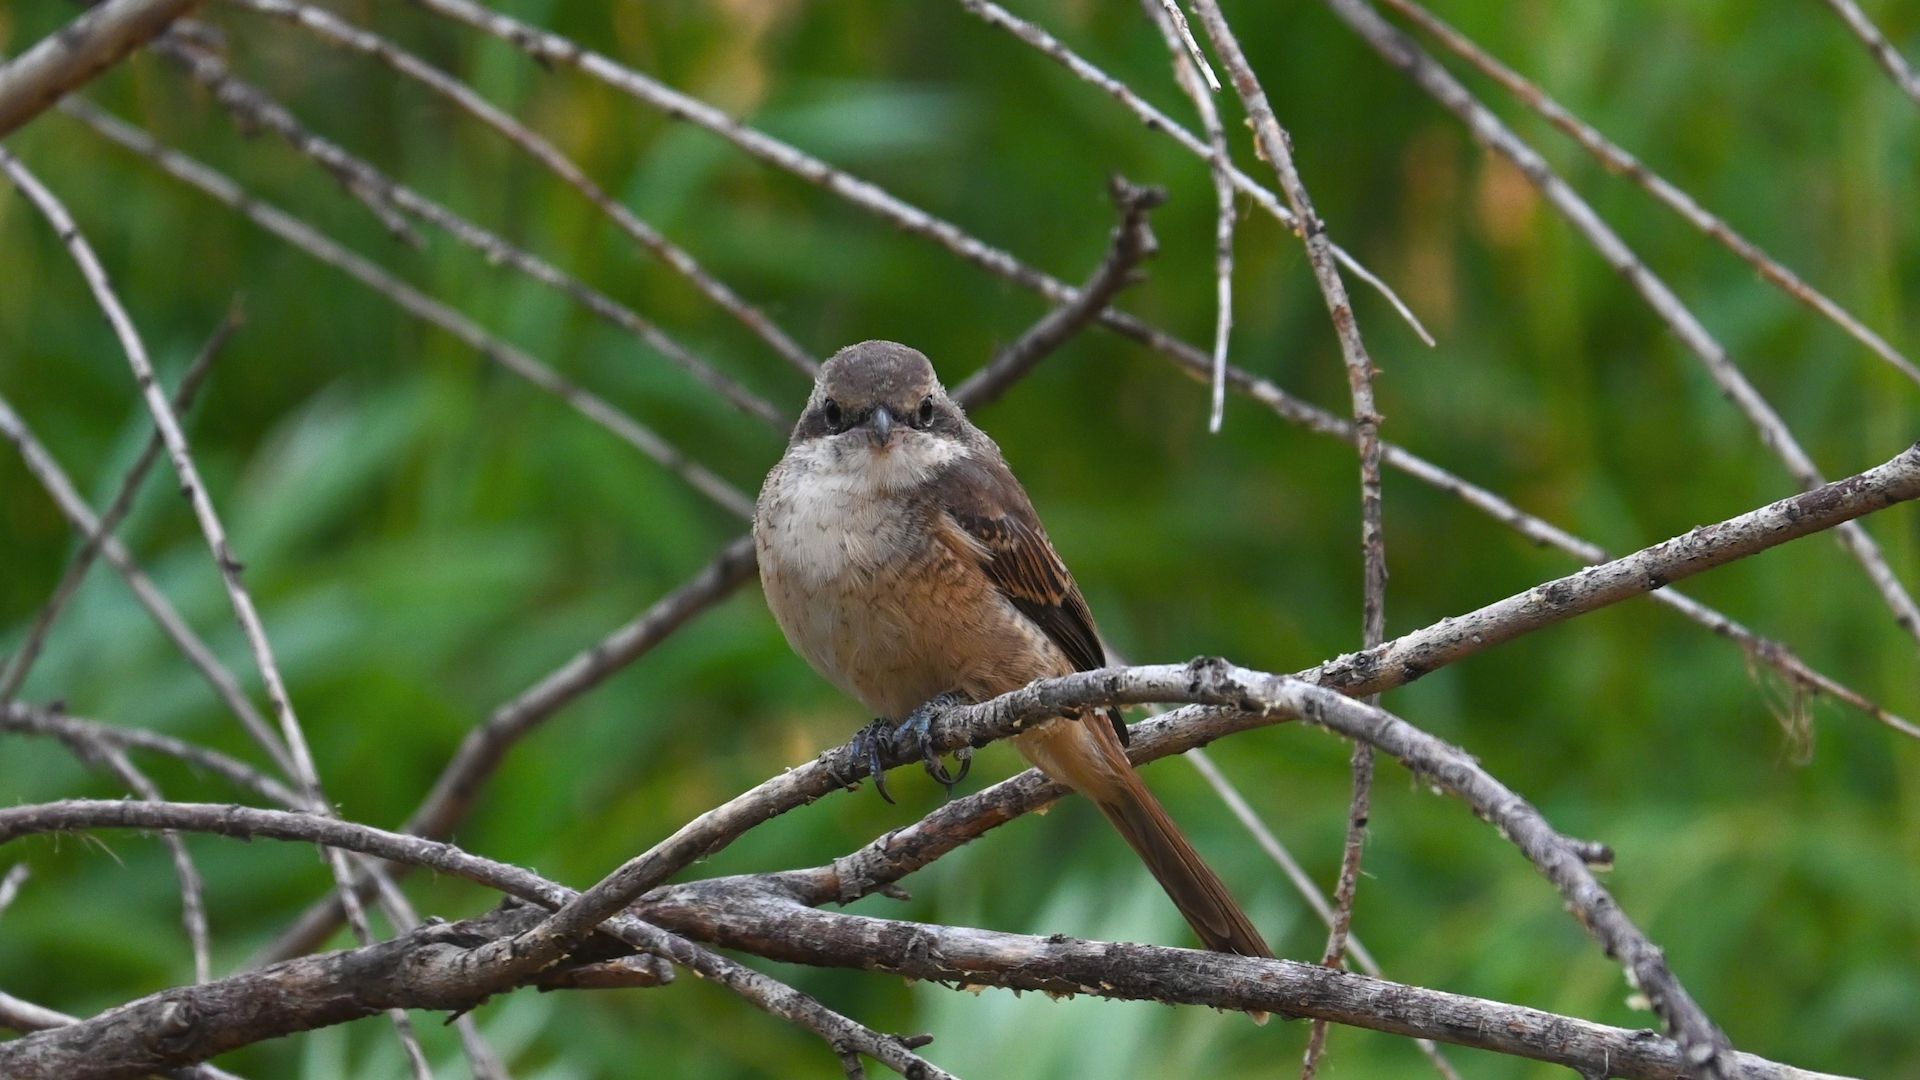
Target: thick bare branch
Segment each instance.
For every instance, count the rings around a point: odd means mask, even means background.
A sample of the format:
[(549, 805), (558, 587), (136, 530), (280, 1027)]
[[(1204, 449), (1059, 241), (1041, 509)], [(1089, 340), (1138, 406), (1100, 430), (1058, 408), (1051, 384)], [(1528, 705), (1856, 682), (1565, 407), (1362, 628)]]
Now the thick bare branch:
[[(915, 923), (814, 910), (751, 878), (716, 880), (667, 890), (641, 907), (648, 919), (689, 936), (787, 962), (880, 971), (971, 988), (993, 986), (1067, 996), (1087, 995), (1288, 1014), (1419, 1038), (1428, 1038), (1567, 1066), (1584, 1074), (1676, 1080), (1692, 1071), (1678, 1044), (1653, 1032), (1611, 1027), (1520, 1006), (1411, 986), (1290, 960), (1265, 960), (1152, 945), (1086, 941), (1060, 935), (1043, 937)], [(1747, 1077), (1807, 1080), (1817, 1075), (1742, 1053), (1736, 1059)]]
[[(0, 992), (0, 1028), (8, 1028), (25, 1033), (61, 1027), (79, 1022), (77, 1017)], [(240, 1080), (232, 1074), (209, 1065), (197, 1065), (168, 1071), (163, 1074), (175, 1080)]]
[[(875, 967), (919, 978), (1328, 1016), (1340, 1022), (1572, 1064), (1614, 1061), (1623, 1076), (1675, 1077), (1680, 1048), (1650, 1032), (1632, 1032), (1499, 1003), (1380, 981), (1303, 963), (1246, 959), (1180, 949), (998, 934), (810, 911), (784, 875), (679, 886), (647, 901), (644, 921), (622, 914), (602, 929), (629, 947), (657, 947), (713, 956), (655, 922), (774, 958), (816, 965)], [(534, 925), (539, 909), (511, 905), (476, 920), (430, 926), (376, 946), (296, 960), (203, 987), (167, 991), (90, 1019), (67, 1039), (0, 1045), (0, 1065), (71, 1066), (76, 1042), (100, 1048), (85, 1061), (96, 1068), (153, 1052), (146, 1033), (159, 1025), (175, 1033), (166, 1062), (206, 1053), (209, 1044), (231, 1045), (364, 1015), (375, 1005), (392, 1002), (428, 1009), (470, 1008), (485, 974), (468, 962), (479, 942), (510, 940)], [(504, 891), (535, 904), (553, 904), (568, 892), (525, 871), (437, 843), (311, 815), (202, 804), (152, 804), (77, 800), (0, 810), (0, 842), (43, 832), (101, 828), (180, 829), (238, 837), (329, 843), (388, 859), (406, 859)], [(909, 1054), (901, 1040), (878, 1036), (894, 1046), (887, 1064), (931, 1077), (947, 1075)], [(1738, 1060), (1757, 1076), (1813, 1076), (1743, 1054)], [(953, 945), (944, 963), (914, 943)], [(191, 1031), (179, 1032), (177, 1018), (184, 1011), (197, 1020)], [(60, 1076), (125, 1075), (74, 1071)]]
[[(511, 942), (542, 918), (539, 908), (509, 908), (483, 920), (424, 926), (393, 941), (284, 962), (205, 985), (164, 991), (62, 1029), (0, 1045), (0, 1076), (73, 1080), (130, 1076), (197, 1061), (239, 1046), (401, 1007), (463, 1011), (523, 981), (515, 964), (493, 964), (480, 958), (489, 947)], [(345, 822), (330, 816), (223, 805), (73, 800), (0, 810), (0, 845), (27, 834), (97, 828), (177, 829), (249, 839), (266, 838), (312, 843), (425, 867), (485, 885), (534, 904), (554, 908), (577, 894), (523, 869), (466, 853), (450, 845)], [(619, 915), (598, 929), (634, 949), (654, 953), (733, 990), (757, 1007), (812, 1030), (833, 1045), (849, 1046), (906, 1075), (938, 1080), (949, 1075), (913, 1053), (902, 1040), (873, 1031), (830, 1010), (808, 995), (629, 915)]]
[(106, 0), (38, 43), (13, 60), (0, 65), (0, 139), (13, 132), (71, 92), (118, 63), (127, 54), (166, 29), (176, 19), (196, 8), (201, 0)]

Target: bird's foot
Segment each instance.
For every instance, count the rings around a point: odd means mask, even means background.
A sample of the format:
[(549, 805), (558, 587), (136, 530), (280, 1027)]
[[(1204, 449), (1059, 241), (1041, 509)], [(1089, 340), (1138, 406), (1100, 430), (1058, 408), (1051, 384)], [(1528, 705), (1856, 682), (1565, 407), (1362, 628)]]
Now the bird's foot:
[(969, 774), (973, 749), (962, 746), (953, 753), (959, 768), (957, 774), (949, 773), (933, 744), (932, 721), (942, 712), (957, 705), (968, 704), (969, 698), (957, 692), (947, 692), (932, 699), (913, 710), (892, 735), (895, 746), (912, 745), (919, 749), (924, 766), (930, 776), (947, 788), (948, 793)]
[[(886, 719), (876, 719), (858, 731), (851, 741), (856, 762), (863, 759), (869, 767), (876, 790), (887, 803), (893, 804), (894, 800), (887, 789), (882, 754), (893, 746), (894, 726)], [(857, 778), (853, 781), (845, 781), (845, 786), (852, 787)]]

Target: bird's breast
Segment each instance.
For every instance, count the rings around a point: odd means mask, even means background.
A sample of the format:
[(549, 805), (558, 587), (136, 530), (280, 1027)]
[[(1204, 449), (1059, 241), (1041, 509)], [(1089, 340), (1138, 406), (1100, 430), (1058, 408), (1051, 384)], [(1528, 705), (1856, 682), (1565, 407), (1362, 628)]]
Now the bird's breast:
[(952, 550), (938, 538), (938, 511), (906, 495), (892, 495), (809, 478), (775, 475), (763, 493), (754, 531), (768, 605), (793, 648), (827, 679), (881, 716), (898, 719), (936, 695), (955, 690), (980, 699), (1069, 667), (1042, 634), (991, 586), (975, 563)]

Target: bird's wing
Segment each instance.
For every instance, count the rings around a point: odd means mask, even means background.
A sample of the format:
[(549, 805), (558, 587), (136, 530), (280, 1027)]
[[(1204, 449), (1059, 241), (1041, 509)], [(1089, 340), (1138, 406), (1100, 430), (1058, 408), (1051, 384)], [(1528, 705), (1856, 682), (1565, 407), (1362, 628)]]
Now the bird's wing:
[[(1077, 670), (1095, 670), (1108, 663), (1089, 608), (1072, 575), (1051, 544), (1025, 491), (1003, 461), (964, 461), (944, 476), (936, 487), (941, 496), (941, 510), (965, 539), (963, 554), (973, 558), (990, 582), (1062, 651)], [(1108, 712), (1124, 746), (1128, 733), (1116, 710)]]

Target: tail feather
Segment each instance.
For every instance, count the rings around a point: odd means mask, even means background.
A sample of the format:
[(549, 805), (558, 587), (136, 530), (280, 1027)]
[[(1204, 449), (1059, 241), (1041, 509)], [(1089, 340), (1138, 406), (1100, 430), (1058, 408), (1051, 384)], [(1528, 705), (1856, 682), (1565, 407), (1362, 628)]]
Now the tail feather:
[(1272, 958), (1274, 954), (1215, 872), (1204, 861), (1150, 792), (1136, 780), (1131, 799), (1095, 799), (1095, 804), (1132, 847), (1208, 949), (1247, 956)]
[(1253, 957), (1272, 958), (1273, 952), (1214, 871), (1187, 840), (1132, 767), (1105, 715), (1095, 714), (1085, 719), (1061, 719), (1021, 736), (1016, 743), (1024, 754), (1050, 776), (1086, 795), (1131, 846), (1208, 949)]

